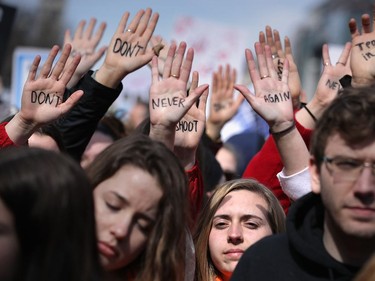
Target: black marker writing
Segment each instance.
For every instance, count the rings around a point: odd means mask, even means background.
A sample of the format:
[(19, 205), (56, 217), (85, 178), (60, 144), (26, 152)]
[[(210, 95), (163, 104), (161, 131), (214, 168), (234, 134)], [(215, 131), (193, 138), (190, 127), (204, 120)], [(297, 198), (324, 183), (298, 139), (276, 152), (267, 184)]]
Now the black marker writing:
[(265, 95), (264, 98), (265, 102), (273, 103), (285, 101), (290, 100), (290, 93), (288, 92), (283, 92), (285, 93), (271, 94)]
[(42, 104), (44, 103), (52, 105), (55, 98), (56, 102), (55, 107), (57, 107), (59, 103), (60, 99), (60, 97), (55, 94), (44, 93), (43, 91), (42, 91), (38, 93), (34, 91), (32, 91), (31, 96), (31, 103), (37, 103)]
[[(123, 56), (127, 56), (132, 57), (133, 55), (137, 56), (140, 50), (144, 48), (144, 47), (138, 45), (139, 42), (137, 42), (133, 48), (132, 43), (130, 43), (126, 41), (123, 42), (120, 38), (117, 38), (115, 44), (113, 48), (113, 52), (116, 53), (120, 53), (122, 57)], [(135, 55), (134, 53), (135, 51)]]
[(197, 132), (197, 126), (198, 122), (197, 120), (191, 121), (185, 121), (181, 120), (177, 125), (176, 127), (176, 131), (182, 130), (180, 131), (184, 132), (187, 131), (189, 132), (193, 132), (191, 131)]
[(174, 98), (162, 98), (152, 99), (152, 108), (155, 109), (155, 107), (166, 107), (170, 106), (185, 107), (184, 103), (185, 99), (181, 99), (177, 97), (172, 97)]
[(339, 83), (335, 81), (331, 81), (329, 78), (327, 82), (326, 81), (326, 86), (327, 86), (331, 89), (336, 89), (337, 85), (339, 89), (340, 88), (340, 84)]

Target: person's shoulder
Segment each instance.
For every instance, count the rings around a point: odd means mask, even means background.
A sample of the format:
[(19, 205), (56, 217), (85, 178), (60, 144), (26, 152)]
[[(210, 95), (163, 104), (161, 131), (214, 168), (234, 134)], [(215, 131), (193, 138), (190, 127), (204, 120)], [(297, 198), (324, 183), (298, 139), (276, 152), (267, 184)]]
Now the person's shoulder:
[(260, 280), (266, 281), (271, 280), (288, 280), (283, 272), (284, 272), (285, 267), (288, 267), (290, 263), (290, 258), (288, 240), (286, 234), (276, 234), (264, 238), (260, 240), (247, 249), (241, 258), (232, 276), (231, 281)]

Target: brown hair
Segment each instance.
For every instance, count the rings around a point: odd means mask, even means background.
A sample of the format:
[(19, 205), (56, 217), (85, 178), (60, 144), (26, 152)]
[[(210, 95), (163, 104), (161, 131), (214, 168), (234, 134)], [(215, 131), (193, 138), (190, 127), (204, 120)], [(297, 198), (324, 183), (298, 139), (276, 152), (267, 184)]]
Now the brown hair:
[(318, 168), (320, 166), (323, 160), (325, 150), (328, 138), (337, 133), (350, 145), (364, 143), (367, 141), (373, 141), (375, 138), (375, 86), (363, 88), (345, 88), (332, 102), (323, 114), (316, 124), (316, 128), (313, 134), (311, 144), (311, 153), (315, 158)]
[(211, 231), (213, 218), (220, 205), (223, 200), (230, 192), (240, 190), (247, 190), (255, 193), (261, 196), (268, 203), (268, 214), (267, 219), (273, 233), (280, 233), (285, 231), (285, 214), (278, 200), (272, 192), (265, 186), (253, 179), (235, 179), (224, 183), (215, 188), (211, 196), (205, 205), (201, 213), (196, 227), (196, 231), (194, 236), (194, 240), (196, 248), (196, 281), (213, 281), (217, 275), (217, 271), (212, 262), (209, 253), (208, 244), (209, 236)]
[[(158, 180), (163, 192), (163, 196), (159, 203), (159, 207), (155, 225), (149, 237), (145, 251), (128, 267), (132, 272), (136, 267), (136, 280), (164, 281), (165, 280), (182, 280), (185, 272), (185, 233), (188, 222), (188, 189), (187, 178), (183, 168), (178, 160), (173, 153), (162, 143), (154, 141), (145, 135), (141, 135), (135, 134), (118, 140), (101, 152), (93, 162), (87, 169), (88, 176), (94, 188), (107, 179), (111, 177), (122, 167), (126, 165), (131, 165), (142, 169), (148, 172)], [(126, 182), (122, 188), (127, 188)]]

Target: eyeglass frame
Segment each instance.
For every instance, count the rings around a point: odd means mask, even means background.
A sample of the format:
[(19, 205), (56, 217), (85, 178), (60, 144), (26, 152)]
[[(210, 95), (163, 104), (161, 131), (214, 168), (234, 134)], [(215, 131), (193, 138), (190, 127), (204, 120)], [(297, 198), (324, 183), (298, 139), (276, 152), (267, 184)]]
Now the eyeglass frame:
[[(375, 161), (365, 161), (358, 159), (349, 157), (341, 156), (339, 156), (329, 157), (324, 155), (322, 159), (324, 163), (326, 163), (327, 167), (331, 169), (333, 173), (335, 169), (339, 171), (340, 172), (349, 172), (345, 175), (350, 175), (350, 172), (354, 172), (357, 168), (361, 168), (355, 178), (353, 176), (353, 180), (356, 180), (360, 176), (363, 171), (364, 168), (369, 167), (371, 168), (371, 172), (374, 177), (375, 177)], [(334, 163), (335, 160), (339, 160), (339, 159), (343, 160), (347, 160), (352, 163), (358, 164), (358, 166), (350, 168), (345, 169), (341, 168)], [(332, 166), (330, 168), (328, 164)]]

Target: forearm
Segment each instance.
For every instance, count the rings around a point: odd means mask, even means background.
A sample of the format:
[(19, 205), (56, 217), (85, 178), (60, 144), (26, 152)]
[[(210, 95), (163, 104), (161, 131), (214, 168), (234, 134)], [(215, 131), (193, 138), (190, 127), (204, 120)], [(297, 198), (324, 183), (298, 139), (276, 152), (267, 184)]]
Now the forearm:
[(31, 136), (31, 135), (41, 126), (31, 121), (28, 121), (21, 117), (21, 113), (17, 113), (5, 126), (5, 131), (7, 134), (10, 140), (16, 145), (23, 145), (27, 144), (28, 140)]
[(310, 155), (308, 150), (302, 137), (295, 126), (290, 132), (284, 135), (278, 136), (274, 136), (274, 139), (281, 158), (282, 162), (284, 166), (284, 175), (288, 176), (295, 173), (300, 171), (308, 166), (309, 160)]

